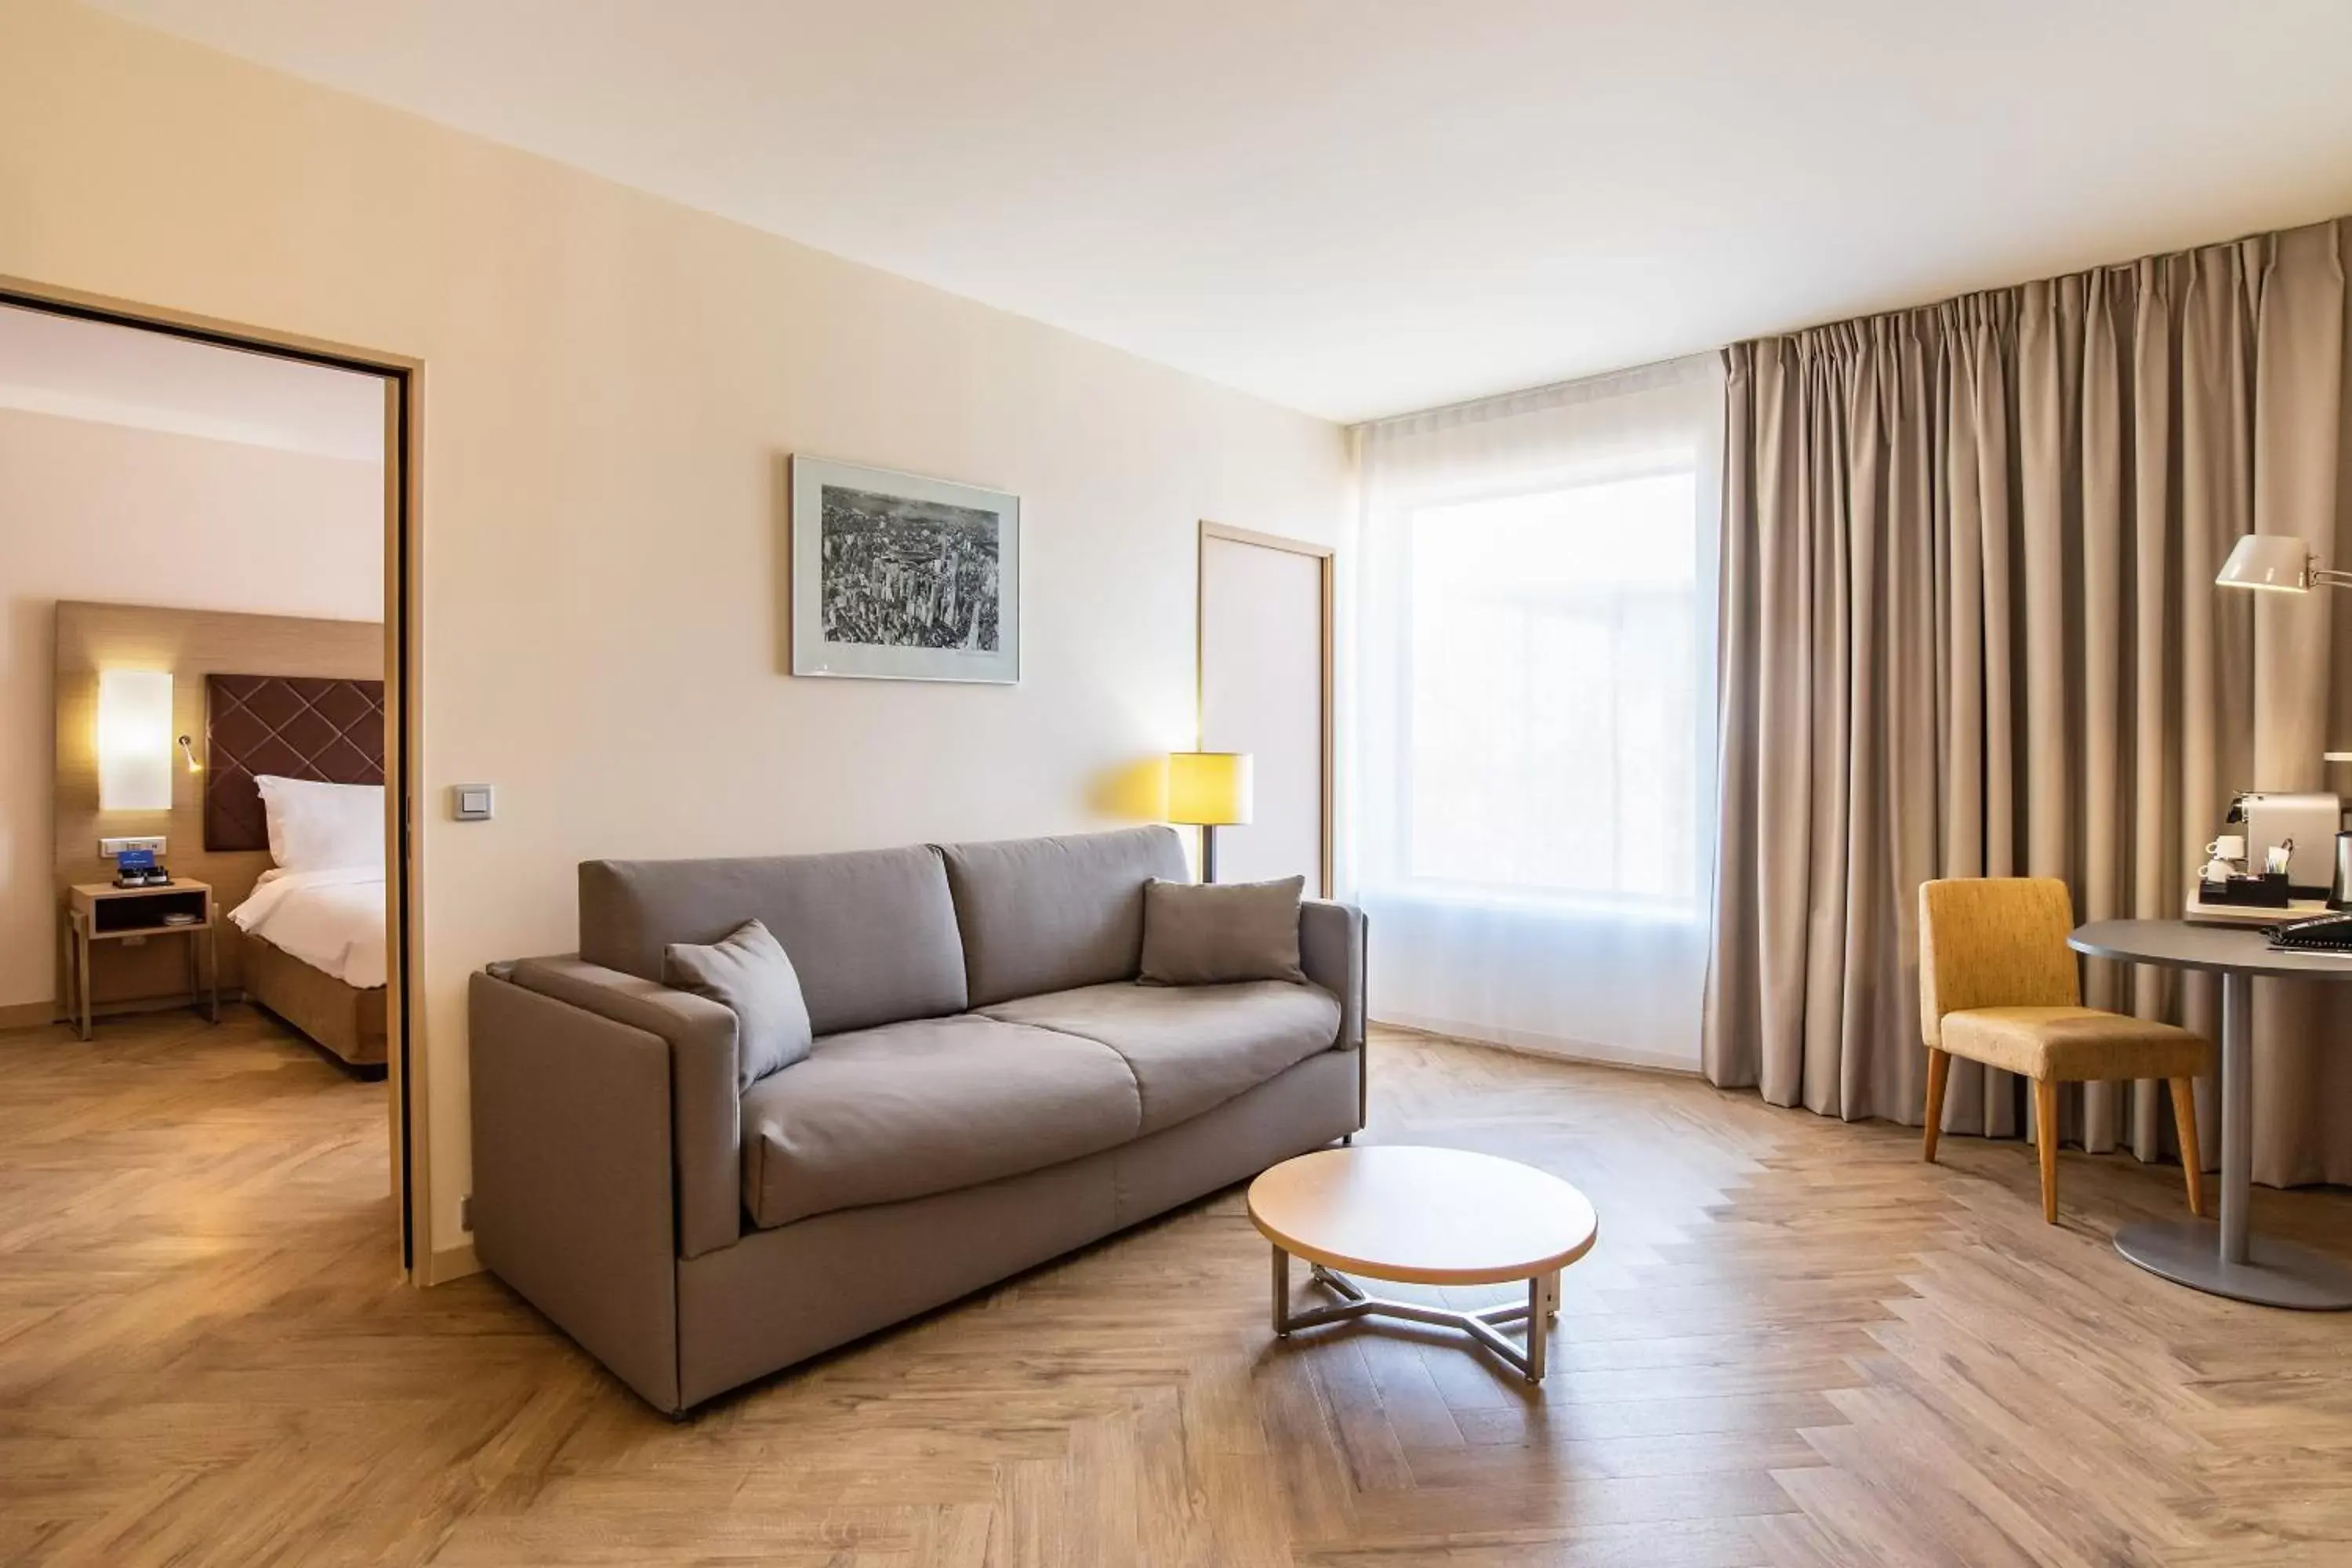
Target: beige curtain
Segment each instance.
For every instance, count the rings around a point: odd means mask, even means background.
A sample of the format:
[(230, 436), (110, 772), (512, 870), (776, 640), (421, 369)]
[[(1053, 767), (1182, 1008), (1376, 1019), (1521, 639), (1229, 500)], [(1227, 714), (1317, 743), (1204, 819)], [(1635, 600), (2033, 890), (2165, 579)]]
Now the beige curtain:
[[(1925, 1071), (1916, 1014), (1916, 887), (1930, 876), (2049, 874), (2071, 882), (2079, 919), (2179, 916), (2188, 879), (2235, 789), (2332, 788), (2352, 795), (2352, 768), (2323, 765), (2322, 751), (2352, 748), (2352, 621), (2328, 590), (2300, 596), (2216, 591), (2211, 576), (2239, 534), (2298, 533), (2333, 565), (2352, 543), (2347, 219), (1736, 346), (1728, 351), (1721, 652), (1721, 821), (1704, 1058), (1710, 1079), (1832, 1116), (1920, 1121)], [(2260, 982), (2255, 997), (2255, 1175), (2264, 1183), (2352, 1182), (2352, 986)], [(2070, 1090), (2061, 1135), (2094, 1150), (2170, 1152), (2156, 1083)], [(2210, 981), (2097, 963), (2087, 977), (2090, 1003), (2218, 1027)], [(2025, 1130), (2018, 1081), (1956, 1060), (1947, 1118), (1951, 1131), (2011, 1136)]]

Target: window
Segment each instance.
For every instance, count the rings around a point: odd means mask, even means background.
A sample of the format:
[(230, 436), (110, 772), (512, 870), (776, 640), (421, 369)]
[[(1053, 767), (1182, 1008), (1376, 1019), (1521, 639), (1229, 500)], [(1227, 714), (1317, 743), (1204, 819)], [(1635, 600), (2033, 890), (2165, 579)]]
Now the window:
[(1408, 520), (1401, 834), (1394, 862), (1403, 883), (1438, 891), (1616, 901), (1684, 910), (1696, 904), (1700, 884), (1691, 823), (1697, 789), (1699, 557), (1691, 468), (1601, 482), (1416, 509)]
[(1378, 956), (1367, 970), (1373, 1016), (1445, 1033), (1653, 1065), (1696, 1067), (1705, 991), (1714, 824), (1714, 667), (1723, 379), (1712, 355), (1360, 426), (1354, 434), (1360, 490), (1342, 704), (1341, 889), (1369, 912)]

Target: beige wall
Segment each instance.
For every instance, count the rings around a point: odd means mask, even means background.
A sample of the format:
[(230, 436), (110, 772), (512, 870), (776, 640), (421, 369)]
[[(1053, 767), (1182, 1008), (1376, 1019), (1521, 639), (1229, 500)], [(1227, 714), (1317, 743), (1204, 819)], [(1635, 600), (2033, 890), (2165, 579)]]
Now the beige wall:
[(0, 412), (0, 1016), (23, 1021), (22, 1011), (53, 1000), (56, 900), (53, 895), (53, 610), (58, 600), (89, 600), (364, 621), (382, 616), (383, 483), (380, 465), (1, 408)]
[[(1077, 828), (1118, 821), (1120, 773), (1192, 734), (1194, 529), (1198, 520), (1328, 539), (1344, 500), (1344, 442), (1338, 429), (1055, 331), (49, 0), (11, 0), (0, 20), (0, 272), (418, 356), (425, 361), (425, 782), (497, 782), (499, 820), (425, 826), (433, 1245), (449, 1247), (467, 1173), (463, 979), (487, 959), (570, 947), (575, 932), (572, 863), (583, 857), (804, 849)], [(793, 679), (780, 673), (782, 457), (794, 449), (1014, 490), (1024, 500), (1024, 680), (1017, 689)]]

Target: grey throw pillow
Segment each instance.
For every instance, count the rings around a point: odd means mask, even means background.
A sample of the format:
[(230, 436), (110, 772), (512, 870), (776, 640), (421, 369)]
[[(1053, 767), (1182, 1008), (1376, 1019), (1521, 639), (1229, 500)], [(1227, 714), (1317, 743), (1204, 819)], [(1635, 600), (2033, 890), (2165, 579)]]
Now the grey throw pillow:
[(1279, 880), (1234, 884), (1191, 884), (1151, 879), (1145, 883), (1141, 980), (1148, 984), (1186, 985), (1269, 980), (1305, 984), (1297, 937), (1304, 878), (1295, 876)]
[(665, 949), (664, 983), (719, 1003), (733, 1011), (738, 1020), (737, 1075), (740, 1089), (809, 1056), (813, 1042), (812, 1026), (795, 969), (779, 942), (760, 921), (748, 921), (721, 942), (711, 945), (671, 944)]

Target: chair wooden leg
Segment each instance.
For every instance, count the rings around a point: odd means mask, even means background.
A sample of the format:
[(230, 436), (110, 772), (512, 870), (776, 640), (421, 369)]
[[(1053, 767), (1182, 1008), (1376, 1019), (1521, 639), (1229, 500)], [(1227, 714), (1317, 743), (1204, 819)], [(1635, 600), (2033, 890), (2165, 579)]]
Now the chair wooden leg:
[(1949, 1053), (1930, 1046), (1927, 1049), (1927, 1078), (1923, 1157), (1926, 1162), (1933, 1163), (1936, 1159), (1951, 1059)]
[(2035, 1110), (2035, 1133), (2039, 1158), (2042, 1197), (2045, 1222), (2057, 1223), (2058, 1099), (2059, 1083), (2054, 1079), (2037, 1079), (2033, 1081)]
[(2169, 1079), (2178, 1138), (2182, 1160), (2189, 1206), (2193, 1216), (2201, 1218), (2205, 1215), (2200, 1148), (2194, 1094), (2194, 1079), (2179, 1077)]

